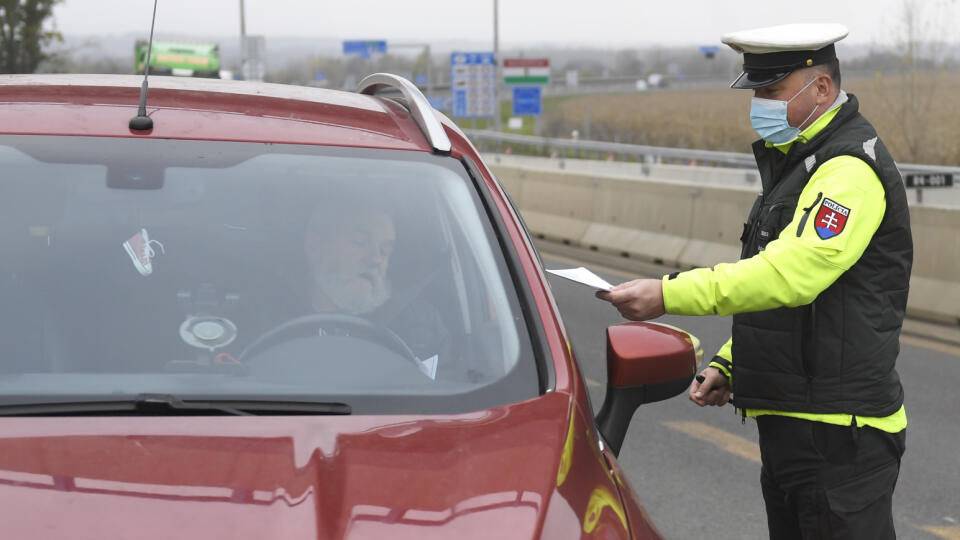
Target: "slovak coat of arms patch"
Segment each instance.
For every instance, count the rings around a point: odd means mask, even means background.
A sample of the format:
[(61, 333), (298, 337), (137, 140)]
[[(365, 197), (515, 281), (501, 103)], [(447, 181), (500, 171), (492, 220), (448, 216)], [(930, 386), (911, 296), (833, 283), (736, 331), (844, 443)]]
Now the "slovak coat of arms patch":
[(822, 203), (817, 213), (814, 224), (816, 232), (820, 238), (825, 240), (838, 235), (842, 232), (849, 217), (850, 213), (850, 209), (839, 204), (829, 198), (825, 198)]

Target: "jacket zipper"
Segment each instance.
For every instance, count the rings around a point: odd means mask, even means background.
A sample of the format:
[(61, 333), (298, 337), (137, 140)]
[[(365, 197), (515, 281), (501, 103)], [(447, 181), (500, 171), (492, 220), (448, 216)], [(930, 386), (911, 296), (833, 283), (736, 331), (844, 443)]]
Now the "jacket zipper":
[(761, 194), (758, 198), (758, 201), (754, 203), (756, 213), (754, 214), (752, 208), (751, 213), (752, 220), (748, 220), (746, 226), (749, 230), (749, 235), (744, 243), (741, 255), (743, 259), (751, 256), (749, 249), (756, 245), (756, 238), (759, 229), (759, 225), (761, 221), (763, 207), (765, 203), (765, 196)]
[(784, 206), (784, 203), (773, 203), (767, 210), (765, 218), (760, 220), (758, 227), (758, 234), (766, 234), (766, 236), (763, 240), (764, 242), (763, 249), (760, 248), (759, 241), (756, 246), (758, 253), (764, 249), (771, 239), (770, 237), (773, 233), (773, 229), (765, 230), (761, 227), (767, 218), (768, 220), (770, 217), (777, 208)]
[[(747, 252), (746, 255), (752, 256), (762, 251), (757, 238), (761, 232), (766, 232), (768, 236), (772, 234), (773, 230), (763, 231), (763, 225), (766, 219), (770, 217), (775, 210), (786, 204), (781, 202), (772, 204), (764, 213), (763, 207), (766, 202), (766, 197), (761, 197), (760, 206), (755, 217), (755, 221), (750, 223), (752, 230), (748, 246), (756, 249), (756, 253)], [(735, 412), (738, 412), (741, 418), (741, 425), (745, 424), (747, 413), (746, 409), (742, 407), (735, 407)], [(735, 377), (734, 372), (736, 368), (734, 363), (731, 367), (731, 380)], [(763, 247), (769, 242), (769, 237)]]
[(814, 342), (816, 323), (816, 304), (814, 300), (809, 306), (808, 327), (803, 338), (801, 353), (803, 366), (807, 381), (806, 396), (806, 401), (808, 404), (812, 403), (812, 386), (814, 375), (813, 368), (816, 364), (815, 359), (816, 344)]

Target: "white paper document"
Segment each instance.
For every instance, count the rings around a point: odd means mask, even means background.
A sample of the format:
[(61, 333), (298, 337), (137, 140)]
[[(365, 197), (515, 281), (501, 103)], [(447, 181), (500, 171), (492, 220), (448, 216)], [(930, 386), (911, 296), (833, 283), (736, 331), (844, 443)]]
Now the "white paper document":
[(608, 291), (614, 286), (584, 267), (577, 268), (553, 270), (546, 270), (547, 272), (588, 286), (596, 289)]

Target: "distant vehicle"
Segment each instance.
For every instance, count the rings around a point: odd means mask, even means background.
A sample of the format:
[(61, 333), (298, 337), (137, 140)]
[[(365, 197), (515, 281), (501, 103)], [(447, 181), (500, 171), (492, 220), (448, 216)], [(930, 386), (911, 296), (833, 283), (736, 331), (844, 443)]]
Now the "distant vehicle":
[[(215, 43), (186, 43), (154, 41), (150, 56), (150, 73), (158, 75), (169, 75), (191, 77), (220, 78), (220, 60), (219, 45)], [(148, 41), (140, 39), (135, 42), (135, 60), (137, 73), (143, 73), (148, 49)]]
[(647, 86), (650, 88), (663, 88), (667, 86), (667, 78), (663, 74), (657, 73), (652, 73), (647, 76)]

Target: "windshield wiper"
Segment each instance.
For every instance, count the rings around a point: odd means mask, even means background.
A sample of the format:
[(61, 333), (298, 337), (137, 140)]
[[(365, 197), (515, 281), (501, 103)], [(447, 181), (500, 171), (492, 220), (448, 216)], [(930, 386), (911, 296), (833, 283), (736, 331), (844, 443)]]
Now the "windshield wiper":
[(180, 399), (170, 394), (140, 394), (127, 398), (33, 402), (0, 403), (0, 416), (173, 416), (272, 415), (349, 415), (352, 411), (348, 404), (336, 402), (322, 402), (291, 400), (221, 399)]

